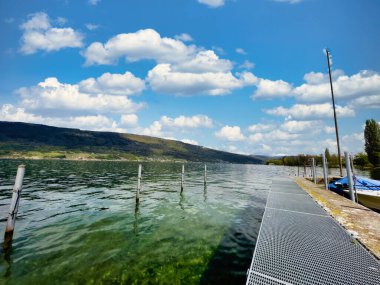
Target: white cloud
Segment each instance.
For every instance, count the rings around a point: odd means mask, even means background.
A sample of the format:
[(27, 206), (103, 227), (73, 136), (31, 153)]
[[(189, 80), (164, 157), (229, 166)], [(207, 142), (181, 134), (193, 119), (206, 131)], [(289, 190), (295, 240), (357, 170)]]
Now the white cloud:
[(271, 98), (287, 96), (291, 96), (292, 94), (292, 89), (293, 91), (292, 85), (282, 80), (278, 80), (274, 81), (266, 79), (259, 79), (257, 85), (257, 89), (254, 93), (252, 98), (256, 99), (257, 98)]
[[(380, 74), (376, 72), (365, 70), (350, 76), (344, 74), (343, 70), (335, 70), (332, 72), (334, 93), (336, 99), (347, 102), (349, 107), (354, 108), (378, 108), (380, 104), (379, 102), (380, 94)], [(289, 83), (282, 80), (273, 81), (266, 79), (259, 79), (257, 82), (257, 89), (254, 93), (252, 98), (270, 98), (290, 96), (295, 97), (295, 100), (309, 102), (325, 102), (331, 100), (331, 94), (329, 78), (328, 74), (317, 72), (311, 72), (304, 75), (305, 83), (299, 86), (294, 87)]]
[(182, 139), (181, 141), (185, 143), (194, 145), (198, 145), (200, 144), (196, 141), (191, 139)]
[[(338, 76), (334, 78), (333, 84), (335, 97), (339, 99), (355, 99), (360, 97), (364, 97), (376, 95), (380, 95), (380, 74), (372, 71), (365, 70), (351, 76), (347, 76), (342, 73)], [(328, 81), (322, 79), (318, 82), (314, 82), (310, 83), (310, 78), (308, 82), (294, 89), (294, 92), (299, 100), (308, 101), (317, 101), (330, 100), (331, 96), (330, 85)], [(322, 74), (316, 74), (320, 76)]]
[(181, 41), (186, 42), (194, 41), (193, 40), (193, 39), (190, 35), (186, 33), (181, 33), (183, 34), (176, 35), (174, 38)]
[(79, 85), (73, 84), (75, 85), (61, 83), (55, 78), (48, 78), (36, 86), (28, 88), (19, 88), (18, 93), (21, 97), (21, 106), (33, 110), (80, 111), (108, 113), (133, 113), (142, 108), (144, 104), (135, 104), (130, 99), (125, 96), (117, 96), (105, 94), (102, 93), (93, 95), (88, 93), (84, 93), (79, 90)]
[(244, 69), (245, 69), (249, 70), (254, 68), (255, 66), (256, 65), (248, 60), (245, 60), (239, 67), (239, 68)]
[(296, 4), (301, 2), (304, 0), (273, 0), (271, 1), (278, 2), (282, 2), (292, 4)]
[(135, 114), (123, 114), (125, 115), (121, 115), (119, 123), (123, 126), (137, 126), (138, 120), (138, 116)]
[(274, 129), (275, 127), (275, 125), (271, 124), (262, 124), (258, 123), (260, 124), (254, 124), (248, 127), (248, 130), (251, 132), (256, 132), (269, 131)]
[(171, 118), (167, 116), (162, 116), (160, 120), (160, 124), (161, 123), (163, 127), (172, 128), (202, 128), (200, 127), (207, 128), (211, 128), (213, 125), (212, 118), (211, 120), (208, 116), (202, 115), (193, 115), (195, 116), (188, 117), (184, 116), (180, 116), (175, 118)]
[(212, 72), (216, 73), (227, 72), (233, 68), (233, 64), (229, 60), (221, 59), (216, 55), (214, 51), (210, 50), (205, 51), (201, 51), (192, 58), (186, 61), (175, 64), (172, 68), (176, 71), (185, 72), (197, 73)]
[(95, 30), (99, 28), (99, 25), (88, 23), (84, 25), (87, 27), (86, 28), (91, 31)]
[(214, 125), (212, 119), (207, 116), (203, 115), (196, 115), (188, 117), (182, 115), (175, 118), (173, 118), (166, 116), (162, 116), (159, 120), (155, 121), (148, 127), (141, 130), (144, 135), (155, 136), (165, 138), (172, 137), (173, 132), (179, 132), (177, 131), (185, 132), (190, 129), (203, 128), (210, 128)]
[(348, 106), (355, 109), (366, 108), (372, 109), (373, 108), (380, 108), (380, 94), (378, 95), (366, 96), (358, 98), (355, 99), (349, 102)]
[(297, 133), (307, 131), (310, 133), (314, 131), (315, 129), (322, 128), (322, 121), (299, 121), (291, 120), (284, 122), (281, 126), (281, 128), (288, 132), (293, 133)]
[(235, 49), (236, 53), (243, 55), (246, 55), (247, 54), (245, 50), (242, 48), (237, 48)]
[(100, 3), (101, 0), (88, 0), (88, 3), (91, 5), (95, 6), (99, 3)]
[(335, 131), (335, 127), (327, 126), (325, 126), (323, 130), (324, 130), (325, 133), (330, 134), (334, 133)]
[(65, 25), (63, 24), (67, 23), (67, 19), (62, 17), (58, 17), (56, 20), (56, 22), (60, 25)]
[(19, 108), (14, 106), (10, 104), (5, 104), (4, 106), (3, 104), (0, 110), (0, 121), (8, 121), (25, 122), (36, 123), (40, 123), (44, 121), (43, 117), (29, 113), (26, 112), (24, 108)]
[(215, 8), (223, 6), (225, 4), (225, 0), (198, 0), (199, 3), (204, 4), (212, 8)]
[(141, 132), (143, 135), (159, 137), (163, 137), (164, 136), (162, 132), (162, 124), (158, 121), (154, 121), (149, 127), (142, 130)]
[(257, 133), (250, 135), (248, 138), (249, 141), (252, 142), (259, 142), (264, 140), (264, 134), (260, 133)]
[(43, 124), (53, 126), (73, 128), (77, 128), (85, 130), (104, 131), (125, 132), (125, 129), (120, 128), (117, 123), (113, 120), (105, 116), (101, 115), (76, 116), (60, 117), (45, 117), (28, 112), (23, 108), (16, 107), (10, 104), (6, 104), (1, 107), (0, 112), (0, 121), (9, 121), (22, 122)]
[(51, 26), (50, 20), (47, 14), (42, 12), (29, 15), (29, 19), (19, 27), (24, 31), (21, 40), (22, 44), (21, 48), (21, 52), (25, 54), (32, 54), (40, 50), (51, 52), (65, 48), (77, 48), (82, 47), (83, 43), (82, 42), (83, 38), (82, 34), (70, 28), (56, 28)]
[(79, 85), (79, 91), (82, 92), (94, 94), (122, 95), (133, 95), (140, 94), (145, 88), (145, 84), (143, 80), (134, 76), (131, 72), (126, 72), (123, 74), (117, 74), (105, 73), (97, 78), (89, 78), (80, 82)]
[(217, 132), (215, 134), (218, 138), (230, 141), (240, 141), (245, 139), (244, 135), (241, 132), (241, 130), (239, 126), (230, 126), (226, 125)]
[(149, 71), (147, 80), (154, 92), (181, 95), (194, 95), (198, 94), (215, 95), (221, 95), (230, 93), (234, 89), (242, 88), (251, 85), (256, 81), (256, 77), (251, 73), (246, 72), (241, 74), (240, 73), (238, 79), (229, 72), (224, 73), (222, 72), (188, 73), (184, 72), (175, 72), (170, 64), (160, 64)]
[(191, 57), (196, 51), (195, 46), (186, 46), (182, 41), (170, 38), (161, 37), (159, 33), (152, 29), (147, 29), (143, 30), (140, 30), (134, 33), (120, 34), (113, 37), (103, 44), (99, 42), (93, 43), (82, 53), (86, 60), (86, 65), (91, 65), (96, 64), (100, 65), (109, 64), (113, 64), (117, 62), (119, 58), (123, 57), (130, 62), (147, 59), (154, 60), (157, 62), (171, 63), (184, 61)]
[[(284, 108), (282, 106), (267, 110), (265, 112), (270, 115), (283, 116), (289, 119), (299, 119), (322, 118), (327, 118), (333, 116), (333, 111), (331, 103), (325, 103), (323, 104), (306, 105), (300, 104), (296, 104), (289, 108)], [(336, 107), (337, 117), (351, 117), (355, 115), (355, 111), (346, 106), (344, 107), (337, 105)]]

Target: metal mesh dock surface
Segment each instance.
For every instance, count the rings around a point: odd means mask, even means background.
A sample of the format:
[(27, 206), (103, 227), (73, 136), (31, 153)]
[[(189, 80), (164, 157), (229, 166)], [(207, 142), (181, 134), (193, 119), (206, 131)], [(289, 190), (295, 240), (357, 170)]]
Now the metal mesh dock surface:
[(368, 285), (375, 284), (380, 285), (380, 264), (371, 254), (354, 239), (332, 218), (304, 191), (290, 179), (284, 178), (273, 180), (259, 234), (247, 280), (247, 285), (258, 284), (280, 285), (285, 284), (289, 285), (308, 284), (332, 284), (353, 285), (364, 284)]

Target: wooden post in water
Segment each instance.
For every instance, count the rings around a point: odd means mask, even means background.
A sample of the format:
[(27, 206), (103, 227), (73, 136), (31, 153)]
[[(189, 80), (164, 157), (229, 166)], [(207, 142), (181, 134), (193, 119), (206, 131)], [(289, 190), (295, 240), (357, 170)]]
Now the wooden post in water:
[(323, 171), (325, 186), (325, 189), (328, 190), (328, 177), (327, 166), (326, 159), (324, 151), (321, 155), (322, 155), (322, 159)]
[(349, 190), (350, 199), (354, 202), (355, 202), (355, 197), (353, 187), (353, 182), (351, 168), (350, 164), (350, 160), (348, 152), (343, 153), (345, 154), (346, 167), (347, 177), (348, 182)]
[(208, 184), (207, 183), (207, 166), (205, 163), (204, 168), (204, 185)]
[(143, 165), (139, 164), (138, 169), (138, 177), (137, 186), (136, 197), (136, 201), (138, 204), (140, 197), (141, 181), (141, 176), (142, 166)]
[(7, 248), (10, 244), (12, 240), (15, 224), (17, 214), (19, 205), (20, 196), (22, 191), (22, 187), (25, 171), (25, 165), (19, 165), (17, 171), (15, 182), (13, 189), (12, 197), (9, 211), (7, 223), (5, 231), (4, 242), (4, 248)]
[(184, 184), (184, 175), (185, 169), (184, 165), (182, 165), (182, 169), (181, 182), (181, 194), (183, 192)]

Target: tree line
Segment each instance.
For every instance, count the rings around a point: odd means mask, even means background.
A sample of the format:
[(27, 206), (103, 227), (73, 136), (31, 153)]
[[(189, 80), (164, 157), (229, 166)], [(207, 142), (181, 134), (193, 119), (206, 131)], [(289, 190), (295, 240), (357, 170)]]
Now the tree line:
[[(353, 161), (354, 165), (361, 169), (373, 169), (373, 171), (380, 171), (380, 127), (378, 122), (374, 119), (366, 120), (366, 124), (364, 132), (365, 148), (365, 153), (358, 153), (354, 156)], [(279, 158), (267, 160), (266, 164), (282, 165), (291, 166), (303, 166), (310, 165), (311, 158), (315, 159), (317, 165), (322, 165), (322, 155), (310, 155), (301, 154), (297, 155), (291, 156), (286, 156)], [(330, 168), (334, 168), (339, 167), (339, 157), (335, 154), (330, 154), (329, 148), (325, 148), (325, 156), (327, 161)], [(345, 167), (345, 160), (343, 160), (343, 164)]]

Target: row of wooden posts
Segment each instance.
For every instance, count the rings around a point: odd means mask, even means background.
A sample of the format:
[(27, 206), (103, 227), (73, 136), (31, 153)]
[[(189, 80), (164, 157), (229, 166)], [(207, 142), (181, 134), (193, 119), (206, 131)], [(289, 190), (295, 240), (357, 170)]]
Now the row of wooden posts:
[[(19, 165), (17, 171), (15, 182), (13, 189), (11, 201), (8, 216), (6, 227), (5, 231), (4, 242), (3, 246), (5, 249), (9, 247), (12, 241), (13, 237), (14, 230), (19, 204), (25, 172), (25, 165)], [(140, 197), (141, 185), (142, 169), (142, 165), (139, 163), (138, 168), (137, 184), (136, 197), (136, 203), (139, 203)], [(182, 165), (181, 182), (181, 193), (183, 192), (184, 188), (185, 167), (186, 166)], [(204, 165), (204, 183), (206, 186), (207, 178), (207, 165)]]
[[(7, 247), (12, 241), (15, 224), (23, 182), (25, 171), (25, 165), (19, 165), (16, 177), (11, 200), (5, 232), (4, 241), (4, 247)], [(349, 154), (345, 151), (346, 167), (350, 197), (352, 201), (356, 202), (353, 186), (354, 185), (353, 180), (352, 173), (351, 169), (352, 159)], [(136, 195), (136, 203), (139, 203), (140, 197), (141, 185), (142, 169), (142, 165), (139, 163), (138, 168), (137, 184)], [(324, 153), (322, 153), (323, 174), (324, 178), (325, 189), (328, 190), (328, 180), (327, 161)], [(316, 185), (317, 181), (316, 170), (316, 165), (315, 160), (313, 157), (311, 163), (312, 169), (312, 173), (313, 181)], [(182, 165), (181, 182), (181, 186), (180, 191), (182, 194), (184, 187), (185, 165)], [(204, 165), (204, 183), (206, 186), (207, 180), (207, 165)]]
[[(138, 170), (137, 184), (136, 195), (136, 201), (138, 204), (140, 199), (141, 183), (142, 169), (142, 165), (140, 164), (139, 163)], [(185, 166), (183, 163), (182, 167), (181, 178), (181, 185), (180, 192), (182, 195), (182, 193), (184, 189), (184, 184), (185, 170)], [(208, 184), (207, 183), (207, 166), (205, 163), (204, 168), (204, 185)]]
[[(347, 152), (343, 153), (345, 154), (346, 170), (348, 183), (350, 199), (354, 202), (357, 202), (357, 195), (354, 190), (353, 173), (354, 172), (352, 156)], [(329, 190), (328, 185), (329, 184), (328, 177), (328, 164), (324, 153), (322, 153), (322, 159), (323, 173), (325, 188), (327, 190)], [(311, 158), (312, 175), (313, 181), (315, 184), (317, 183), (316, 168), (315, 158)]]

